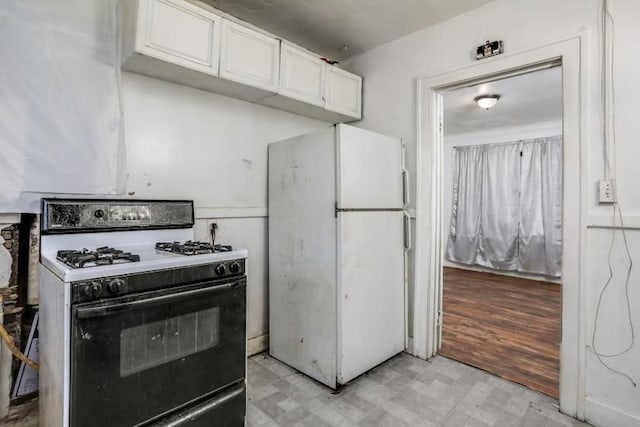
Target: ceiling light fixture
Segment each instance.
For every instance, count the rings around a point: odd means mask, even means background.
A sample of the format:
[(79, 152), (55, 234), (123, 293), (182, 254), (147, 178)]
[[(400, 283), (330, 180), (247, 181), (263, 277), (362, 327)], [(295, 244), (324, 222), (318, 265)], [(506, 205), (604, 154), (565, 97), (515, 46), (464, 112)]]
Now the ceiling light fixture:
[(478, 104), (478, 106), (487, 110), (495, 106), (500, 98), (500, 95), (482, 95), (475, 98), (474, 97), (474, 101)]

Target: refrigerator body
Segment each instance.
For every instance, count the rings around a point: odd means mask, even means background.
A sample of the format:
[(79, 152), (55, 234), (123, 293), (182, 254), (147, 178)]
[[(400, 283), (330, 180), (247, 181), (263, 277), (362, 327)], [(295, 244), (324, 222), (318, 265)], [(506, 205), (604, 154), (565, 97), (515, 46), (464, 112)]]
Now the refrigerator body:
[(341, 386), (405, 349), (405, 254), (407, 223), (404, 211), (406, 173), (403, 169), (401, 140), (345, 125), (337, 125), (329, 129), (271, 144), (269, 148), (269, 253), (270, 355), (333, 388)]

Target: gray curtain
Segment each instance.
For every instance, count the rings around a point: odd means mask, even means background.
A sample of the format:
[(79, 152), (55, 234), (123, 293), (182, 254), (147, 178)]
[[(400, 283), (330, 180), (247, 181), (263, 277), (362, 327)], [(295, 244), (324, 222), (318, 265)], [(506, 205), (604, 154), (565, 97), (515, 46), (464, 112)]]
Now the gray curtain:
[(471, 146), (461, 150), (456, 150), (453, 174), (454, 178), (452, 185), (453, 191), (453, 198), (451, 220), (451, 230), (447, 250), (448, 259), (467, 264), (475, 264), (476, 254), (480, 238), (480, 215), (482, 204), (482, 183), (484, 163), (484, 146)]
[(478, 265), (498, 270), (518, 271), (556, 277), (561, 276), (562, 229), (562, 136), (503, 144), (460, 147), (454, 148), (451, 219), (446, 258), (454, 262)]

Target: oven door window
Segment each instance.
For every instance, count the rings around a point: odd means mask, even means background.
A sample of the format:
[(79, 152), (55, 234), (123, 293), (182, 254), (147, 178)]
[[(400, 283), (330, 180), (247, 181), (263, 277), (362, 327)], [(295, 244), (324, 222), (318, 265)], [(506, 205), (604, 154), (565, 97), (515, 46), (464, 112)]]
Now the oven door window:
[(167, 290), (144, 293), (101, 302), (74, 306), (72, 322), (71, 385), (71, 426), (133, 426), (164, 415), (177, 408), (228, 386), (244, 378), (246, 337), (245, 332), (245, 313), (246, 279), (242, 278), (219, 283), (200, 283)]
[(186, 357), (196, 353), (214, 348), (220, 344), (220, 307), (215, 307), (125, 329), (120, 333), (120, 375), (124, 377)]

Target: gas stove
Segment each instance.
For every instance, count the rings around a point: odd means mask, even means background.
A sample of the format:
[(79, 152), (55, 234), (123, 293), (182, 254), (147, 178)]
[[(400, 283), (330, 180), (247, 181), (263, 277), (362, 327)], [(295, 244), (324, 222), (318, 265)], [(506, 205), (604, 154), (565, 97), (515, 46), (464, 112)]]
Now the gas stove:
[[(57, 260), (74, 269), (104, 266), (134, 262), (140, 262), (141, 258), (139, 254), (128, 252), (123, 249), (114, 248), (107, 246), (103, 246), (92, 250), (86, 248), (78, 249), (66, 249), (57, 251), (56, 261)], [(233, 252), (232, 246), (228, 245), (213, 244), (206, 242), (188, 240), (181, 243), (176, 241), (172, 242), (159, 242), (155, 243), (155, 249), (158, 251), (188, 256), (219, 253), (224, 252)]]
[(222, 252), (229, 252), (233, 250), (232, 246), (226, 245), (212, 244), (207, 242), (193, 241), (189, 240), (183, 243), (177, 242), (159, 242), (155, 244), (155, 248), (160, 251), (190, 256), (191, 255), (195, 255), (208, 254)]
[(82, 250), (58, 250), (56, 259), (73, 268), (83, 268), (100, 266), (140, 261), (139, 255), (106, 246), (90, 251), (84, 247)]
[(178, 228), (156, 229), (139, 228), (122, 231), (95, 230), (79, 233), (77, 229), (85, 226), (82, 222), (85, 217), (92, 221), (95, 216), (92, 212), (93, 205), (81, 208), (73, 217), (64, 220), (79, 224), (72, 228), (73, 232), (61, 233), (59, 227), (52, 228), (57, 232), (43, 235), (41, 250), (41, 263), (64, 282), (72, 282), (112, 276), (142, 273), (155, 270), (166, 270), (205, 264), (221, 263), (228, 267), (236, 260), (247, 258), (247, 251), (227, 245), (212, 244), (195, 240), (192, 228)]
[[(40, 349), (47, 357), (40, 370), (42, 420), (44, 427), (110, 427), (116, 425), (168, 425), (178, 418), (181, 426), (217, 425), (224, 421), (231, 425), (244, 425), (246, 409), (246, 250), (194, 239), (193, 203), (188, 201), (43, 199), (42, 207), (40, 289)], [(168, 387), (155, 387), (159, 380)]]

